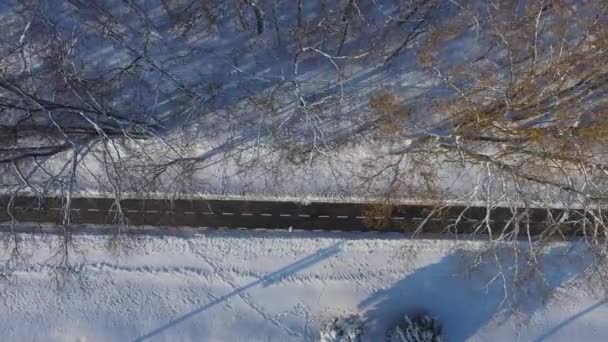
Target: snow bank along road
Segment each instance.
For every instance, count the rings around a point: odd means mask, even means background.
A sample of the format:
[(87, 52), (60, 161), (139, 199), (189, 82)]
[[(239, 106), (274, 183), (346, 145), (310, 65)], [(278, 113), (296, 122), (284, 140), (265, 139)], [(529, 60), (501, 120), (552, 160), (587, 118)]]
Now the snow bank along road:
[[(369, 203), (328, 203), (316, 202), (305, 204), (292, 202), (241, 200), (202, 200), (125, 199), (120, 202), (120, 209), (130, 225), (139, 226), (144, 225), (153, 226), (235, 228), (296, 229), (315, 230), (366, 231), (376, 230), (404, 232), (412, 232), (422, 224), (425, 233), (456, 232), (473, 232), (486, 220), (490, 226), (502, 228), (514, 217), (510, 208), (500, 207), (492, 208), (488, 216), (486, 207), (451, 206), (439, 208), (427, 205), (399, 205), (391, 206)], [(59, 223), (63, 210), (63, 200), (59, 198), (47, 198), (41, 204), (36, 197), (17, 197), (11, 202), (9, 197), (0, 197), (0, 221)], [(119, 211), (114, 200), (107, 198), (73, 198), (70, 207), (71, 222), (78, 224), (114, 224)], [(532, 234), (546, 228), (548, 217), (558, 218), (565, 212), (561, 209), (521, 208), (518, 211), (520, 217), (529, 219)], [(576, 226), (564, 223), (561, 231), (576, 234)], [(574, 216), (583, 214), (571, 210), (568, 214), (572, 222)]]
[[(576, 244), (559, 243), (537, 257), (544, 273), (543, 279), (527, 273), (525, 257), (514, 259), (508, 247), (501, 255), (503, 278), (495, 276), (499, 270), (492, 257), (484, 258), (476, 270), (468, 270), (472, 264), (479, 264), (478, 251), (484, 245), (478, 241), (406, 239), (400, 234), (349, 233), (223, 230), (185, 237), (145, 235), (126, 241), (120, 250), (108, 250), (106, 235), (76, 234), (72, 237), (75, 249), (71, 255), (72, 265), (78, 265), (79, 272), (65, 278), (61, 286), (55, 286), (53, 266), (61, 261), (53, 246), (61, 245), (63, 237), (57, 235), (23, 234), (21, 253), (30, 256), (27, 263), (9, 263), (11, 249), (0, 249), (1, 266), (9, 278), (0, 282), (0, 328), (2, 341), (87, 341), (126, 341), (291, 342), (314, 341), (323, 322), (336, 315), (359, 313), (365, 321), (367, 335), (363, 342), (382, 342), (387, 329), (405, 314), (423, 310), (442, 321), (447, 342), (474, 341), (492, 341), (501, 342), (606, 341), (608, 336), (608, 307), (602, 295), (589, 290), (576, 275), (591, 261)], [(512, 280), (515, 271), (526, 274), (524, 281), (515, 287), (524, 290), (518, 296), (509, 291), (509, 300), (518, 302), (516, 314), (500, 313), (510, 307), (503, 299), (503, 279), (508, 290), (514, 289)], [(522, 254), (528, 249), (522, 244)], [(519, 260), (519, 268), (512, 267)]]

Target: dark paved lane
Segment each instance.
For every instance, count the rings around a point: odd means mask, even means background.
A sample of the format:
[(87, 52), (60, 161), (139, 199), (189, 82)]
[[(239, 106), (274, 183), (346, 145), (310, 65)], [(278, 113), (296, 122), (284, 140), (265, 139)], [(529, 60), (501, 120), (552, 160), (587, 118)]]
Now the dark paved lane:
[[(126, 199), (121, 202), (121, 208), (129, 225), (134, 226), (148, 225), (153, 226), (233, 228), (298, 229), (357, 231), (371, 231), (413, 232), (423, 222), (423, 233), (438, 233), (446, 231), (466, 233), (474, 231), (486, 217), (486, 207), (476, 207), (450, 206), (439, 210), (430, 206), (420, 205), (405, 205), (391, 206), (375, 204), (353, 203), (327, 203), (315, 202), (308, 204), (292, 202), (283, 202), (240, 200), (201, 200)], [(10, 222), (13, 218), (19, 222), (60, 223), (63, 203), (61, 198), (48, 198), (40, 205), (35, 197), (17, 197), (8, 211), (9, 197), (0, 197), (0, 222)], [(73, 198), (71, 208), (71, 221), (76, 224), (115, 224), (118, 211), (113, 199), (101, 198)], [(530, 218), (530, 231), (534, 235), (546, 227), (549, 211), (555, 219), (564, 212), (559, 209), (525, 209), (521, 208), (518, 213)], [(513, 216), (510, 208), (496, 208), (490, 212), (490, 228), (494, 230), (501, 229)], [(565, 224), (560, 228), (567, 234), (576, 234), (576, 226)], [(581, 213), (572, 210), (569, 214), (572, 220)], [(485, 226), (479, 233), (487, 233)], [(521, 234), (528, 235), (524, 230)]]

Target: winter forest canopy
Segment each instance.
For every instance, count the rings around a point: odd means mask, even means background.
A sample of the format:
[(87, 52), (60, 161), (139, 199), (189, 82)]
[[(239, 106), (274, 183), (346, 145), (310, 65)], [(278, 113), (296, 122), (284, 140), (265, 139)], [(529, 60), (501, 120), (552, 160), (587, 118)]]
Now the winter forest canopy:
[(209, 1), (187, 0), (91, 0), (39, 1), (3, 0), (0, 4), (0, 186), (4, 194), (69, 195), (79, 192), (107, 193), (118, 200), (128, 195), (167, 194), (180, 197), (203, 193), (224, 194), (365, 197), (432, 201), (438, 205), (446, 201), (526, 206), (584, 208), (592, 218), (577, 218), (596, 240), (606, 229), (601, 211), (607, 197), (608, 83), (608, 3), (602, 1), (498, 0), (494, 1), (414, 0), (391, 1), (373, 0), (313, 1), (249, 0)]

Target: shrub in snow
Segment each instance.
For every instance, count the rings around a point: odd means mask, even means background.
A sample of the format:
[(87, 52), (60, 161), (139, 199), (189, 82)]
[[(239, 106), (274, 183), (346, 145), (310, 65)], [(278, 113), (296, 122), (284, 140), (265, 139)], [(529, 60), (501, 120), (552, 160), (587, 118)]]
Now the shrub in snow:
[(319, 342), (360, 342), (363, 331), (363, 322), (359, 316), (355, 315), (344, 317), (337, 317), (330, 320), (321, 328)]
[(438, 321), (426, 315), (423, 316), (418, 316), (411, 319), (407, 316), (396, 326), (391, 330), (389, 332), (387, 336), (387, 342), (442, 342), (441, 333), (441, 326)]

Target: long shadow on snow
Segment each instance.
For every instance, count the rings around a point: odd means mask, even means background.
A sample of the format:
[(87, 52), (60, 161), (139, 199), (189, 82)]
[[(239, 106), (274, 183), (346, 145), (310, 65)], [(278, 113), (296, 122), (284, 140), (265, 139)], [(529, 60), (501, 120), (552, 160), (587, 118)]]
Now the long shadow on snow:
[(608, 307), (608, 299), (604, 299), (596, 303), (564, 320), (539, 337), (534, 340), (534, 342), (538, 342), (549, 341), (551, 336), (555, 334), (560, 330), (580, 318), (598, 309), (602, 308), (603, 305), (606, 310)]
[[(504, 313), (514, 312), (506, 309), (512, 309), (527, 316), (542, 308), (555, 289), (576, 277), (590, 262), (590, 258), (579, 253), (572, 253), (567, 247), (554, 247), (539, 259), (544, 279), (531, 272), (527, 274), (524, 280), (516, 283), (512, 282), (514, 271), (513, 255), (510, 249), (500, 250), (498, 253), (507, 282), (506, 286), (510, 302), (501, 307), (504, 293), (503, 283), (500, 278), (493, 279), (498, 272), (498, 266), (493, 263), (493, 257), (489, 255), (476, 269), (468, 273), (466, 269), (476, 262), (476, 254), (468, 251), (458, 251), (443, 258), (439, 262), (422, 268), (388, 288), (379, 291), (371, 295), (359, 304), (359, 308), (365, 311), (370, 336), (380, 338), (406, 314), (428, 314), (439, 319), (442, 323), (446, 341), (465, 341), (505, 309)], [(520, 272), (526, 271), (525, 266), (528, 260), (520, 255), (518, 263)]]
[(337, 254), (341, 251), (341, 247), (342, 242), (338, 242), (328, 247), (321, 249), (316, 252), (265, 276), (250, 283), (234, 290), (220, 297), (169, 322), (157, 328), (152, 331), (137, 338), (133, 341), (143, 341), (155, 336), (198, 314), (199, 314), (212, 307), (223, 302), (236, 295), (238, 295), (258, 285), (266, 287), (282, 280), (298, 272)]

